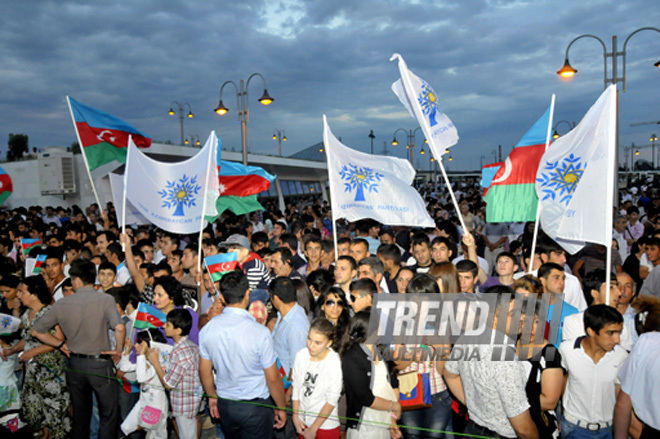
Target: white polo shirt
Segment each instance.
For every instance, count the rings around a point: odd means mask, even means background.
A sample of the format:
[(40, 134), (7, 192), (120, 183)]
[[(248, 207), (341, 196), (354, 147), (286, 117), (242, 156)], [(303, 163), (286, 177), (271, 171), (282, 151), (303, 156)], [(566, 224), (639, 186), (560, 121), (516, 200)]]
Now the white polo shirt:
[(568, 372), (568, 378), (564, 395), (562, 401), (565, 412), (582, 421), (594, 423), (612, 421), (614, 406), (616, 401), (615, 386), (620, 383), (617, 375), (627, 357), (627, 352), (620, 345), (616, 345), (612, 351), (608, 352), (595, 364), (592, 359), (584, 350), (582, 346), (583, 336), (575, 339), (562, 342), (559, 349), (562, 359), (562, 368)]
[[(583, 319), (584, 319), (584, 312), (580, 312), (580, 313), (567, 316), (564, 320), (562, 330), (562, 341), (575, 339), (586, 335)], [(634, 343), (632, 336), (632, 330), (635, 328), (630, 328), (629, 325), (630, 320), (624, 320), (623, 328), (620, 334), (620, 344), (628, 353), (633, 349)]]
[(657, 408), (660, 407), (660, 394), (657, 387), (660, 382), (660, 333), (652, 332), (641, 335), (631, 354), (619, 373), (619, 377), (621, 381), (621, 389), (630, 396), (636, 415), (646, 424), (656, 429), (660, 429), (660, 413)]

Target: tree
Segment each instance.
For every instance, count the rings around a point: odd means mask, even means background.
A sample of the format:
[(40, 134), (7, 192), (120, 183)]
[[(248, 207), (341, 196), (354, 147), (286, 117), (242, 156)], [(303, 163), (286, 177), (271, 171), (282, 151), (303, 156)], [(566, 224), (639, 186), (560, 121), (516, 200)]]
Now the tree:
[(7, 158), (9, 161), (21, 159), (24, 153), (29, 152), (28, 136), (25, 134), (16, 134), (10, 133), (8, 140), (8, 149)]
[(76, 141), (75, 141), (71, 143), (70, 147), (70, 151), (74, 154), (81, 154), (81, 149), (79, 143)]

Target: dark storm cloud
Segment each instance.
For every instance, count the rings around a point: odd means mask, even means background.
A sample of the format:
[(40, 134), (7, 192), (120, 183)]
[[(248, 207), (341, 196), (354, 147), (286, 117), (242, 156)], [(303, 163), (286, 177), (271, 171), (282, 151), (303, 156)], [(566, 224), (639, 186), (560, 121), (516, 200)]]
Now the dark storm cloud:
[[(333, 131), (350, 146), (367, 151), (369, 130), (374, 130), (376, 151), (381, 152), (384, 140), (389, 143), (395, 129), (417, 127), (389, 89), (398, 74), (397, 65), (388, 61), (394, 51), (402, 54), (413, 71), (433, 85), (441, 101), (441, 108), (457, 124), (462, 141), (453, 149), (453, 167), (477, 167), (481, 154), (491, 159), (491, 151), (501, 144), (506, 152), (547, 108), (552, 92), (557, 93), (556, 120), (578, 121), (602, 91), (602, 49), (595, 40), (580, 40), (571, 50), (571, 62), (580, 72), (571, 82), (563, 83), (554, 72), (562, 65), (566, 45), (579, 34), (592, 33), (602, 38), (610, 50), (612, 34), (620, 34), (619, 50), (630, 31), (658, 22), (660, 12), (652, 0), (633, 2), (597, 1), (361, 1), (305, 1), (299, 0), (248, 2), (139, 0), (130, 2), (56, 1), (5, 2), (0, 8), (3, 24), (0, 28), (0, 80), (3, 86), (0, 138), (19, 131), (29, 135), (31, 146), (69, 145), (75, 138), (64, 97), (68, 94), (87, 104), (121, 117), (157, 140), (180, 141), (178, 118), (166, 115), (172, 100), (190, 104), (196, 118), (185, 121), (186, 135), (195, 134), (204, 139), (216, 128), (226, 147), (240, 147), (240, 131), (236, 115), (236, 96), (230, 84), (224, 89), (223, 102), (232, 111), (222, 118), (213, 113), (223, 81), (246, 79), (253, 72), (263, 73), (275, 102), (266, 108), (255, 101), (263, 93), (261, 79), (254, 77), (249, 88), (251, 117), (247, 132), (251, 151), (275, 153), (277, 144), (270, 139), (274, 128), (285, 128), (288, 140), (283, 149), (288, 155), (322, 140), (321, 114), (328, 114)], [(660, 58), (660, 35), (644, 31), (630, 40), (627, 59), (629, 90), (621, 95), (621, 145), (647, 143), (652, 126), (629, 128), (631, 122), (660, 119), (657, 106), (660, 72), (650, 66)], [(403, 157), (404, 150), (387, 145), (390, 152)]]

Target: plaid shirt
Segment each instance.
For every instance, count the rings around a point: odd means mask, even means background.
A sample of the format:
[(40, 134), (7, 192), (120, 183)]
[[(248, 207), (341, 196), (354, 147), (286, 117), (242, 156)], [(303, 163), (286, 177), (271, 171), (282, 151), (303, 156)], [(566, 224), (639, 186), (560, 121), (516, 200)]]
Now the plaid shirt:
[(171, 388), (170, 397), (172, 408), (172, 415), (179, 416), (183, 415), (189, 418), (196, 416), (199, 408), (202, 395), (201, 386), (198, 369), (199, 359), (199, 347), (185, 337), (175, 344), (168, 360), (168, 367), (164, 380), (167, 386)]

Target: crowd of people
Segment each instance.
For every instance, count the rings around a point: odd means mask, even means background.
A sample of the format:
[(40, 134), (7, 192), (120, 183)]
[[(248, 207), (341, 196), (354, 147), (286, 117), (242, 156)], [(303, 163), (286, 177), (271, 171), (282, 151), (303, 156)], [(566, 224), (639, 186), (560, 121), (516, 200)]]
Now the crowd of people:
[[(463, 435), (511, 438), (660, 438), (660, 263), (660, 195), (652, 182), (638, 181), (621, 190), (620, 203), (613, 213), (612, 265), (606, 266), (606, 246), (590, 244), (573, 256), (540, 230), (533, 254), (534, 223), (488, 223), (480, 189), (473, 181), (455, 185), (464, 230), (446, 193), (424, 193), (435, 228), (390, 227), (370, 219), (333, 224), (329, 205), (320, 199), (293, 200), (283, 213), (270, 203), (263, 211), (237, 216), (227, 212), (197, 235), (176, 235), (146, 224), (120, 230), (111, 202), (102, 210), (96, 203), (85, 209), (39, 206), (0, 209), (0, 321), (4, 330), (0, 337), (0, 436), (5, 437), (76, 438), (167, 437), (196, 438), (209, 429), (219, 438), (451, 438)], [(463, 293), (478, 300), (491, 294), (499, 297), (491, 319), (494, 331), (507, 327), (504, 345), (489, 343), (471, 346), (479, 359), (434, 356), (437, 349), (466, 352), (460, 340), (452, 346), (418, 344), (389, 346), (369, 344), (373, 301), (377, 294), (429, 294)], [(516, 314), (516, 299), (551, 297), (547, 323), (539, 319), (541, 305), (535, 305), (531, 338), (516, 338), (520, 309)], [(217, 275), (206, 269), (203, 259), (220, 253), (235, 253), (237, 269)], [(559, 326), (552, 331), (553, 308), (561, 306)], [(495, 359), (498, 348), (508, 352), (507, 361)], [(388, 348), (402, 355), (383, 355)]]

